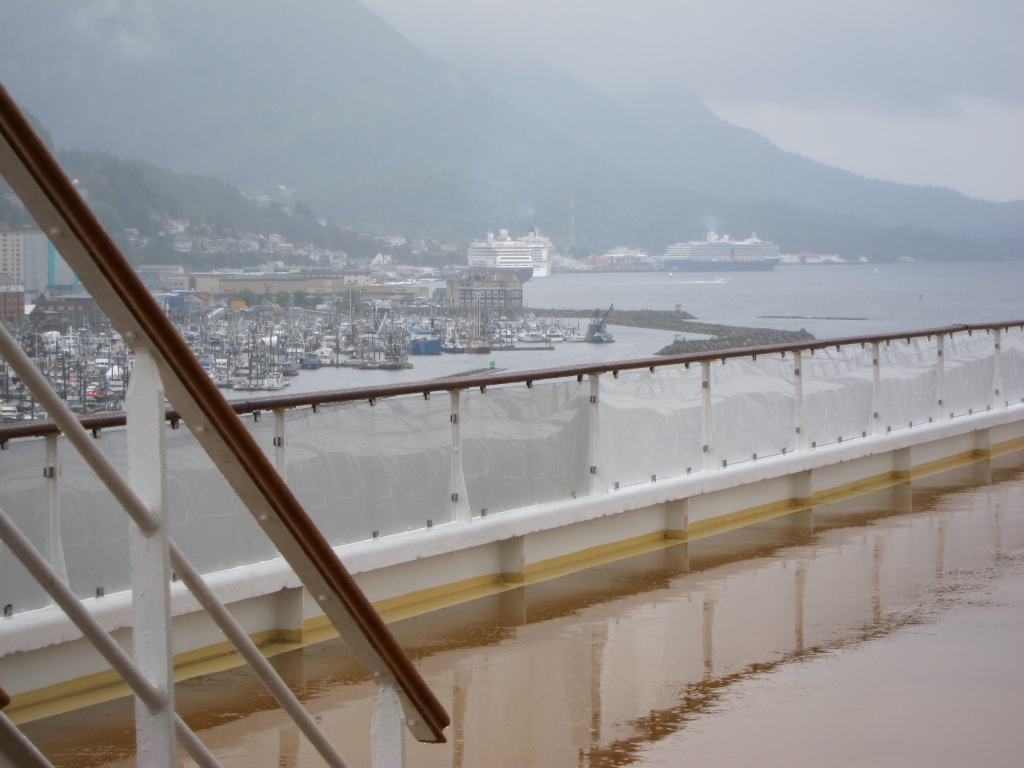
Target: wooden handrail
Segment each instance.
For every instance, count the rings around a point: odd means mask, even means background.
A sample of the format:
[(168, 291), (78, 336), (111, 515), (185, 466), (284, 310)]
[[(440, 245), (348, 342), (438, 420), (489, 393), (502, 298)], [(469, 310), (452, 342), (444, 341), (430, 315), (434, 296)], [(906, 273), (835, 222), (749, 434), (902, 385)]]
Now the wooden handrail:
[(394, 684), (403, 700), (410, 730), (421, 741), (445, 742), (444, 731), (450, 721), (447, 713), (334, 552), (171, 323), (10, 97), (0, 84), (0, 172), (122, 336), (134, 349), (147, 348), (158, 360), (169, 400), (188, 422), (201, 445), (320, 605), (351, 649), (379, 684)]
[[(1024, 331), (1024, 319), (1010, 322), (949, 326), (875, 335), (833, 338), (772, 345), (753, 346), (667, 356), (656, 356), (593, 364), (583, 364), (512, 372), (432, 379), (403, 383), (241, 399), (227, 401), (235, 414), (240, 414), (408, 395), (469, 389), (484, 386), (504, 385), (657, 367), (663, 367), (786, 352), (807, 351), (852, 345), (904, 340), (971, 331), (986, 331), (1019, 327)], [(59, 434), (58, 426), (47, 420), (30, 420), (0, 425), (0, 441)], [(123, 410), (82, 416), (80, 420), (85, 428), (94, 430), (124, 426), (126, 422)], [(168, 409), (166, 417), (169, 422), (182, 417), (175, 409)]]

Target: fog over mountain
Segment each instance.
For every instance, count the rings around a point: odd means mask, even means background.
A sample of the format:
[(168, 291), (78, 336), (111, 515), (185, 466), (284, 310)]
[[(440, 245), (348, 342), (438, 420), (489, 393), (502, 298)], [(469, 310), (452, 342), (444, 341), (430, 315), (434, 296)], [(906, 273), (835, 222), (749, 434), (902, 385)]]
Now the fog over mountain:
[(761, 137), (718, 120), (696, 99), (682, 92), (650, 103), (621, 104), (547, 71), (463, 71), (419, 49), (355, 0), (253, 0), (241, 6), (222, 0), (103, 1), (72, 5), (54, 0), (9, 0), (0, 7), (0, 81), (49, 128), (58, 148), (104, 150), (181, 172), (210, 176), (257, 194), (284, 183), (321, 213), (353, 226), (467, 240), (493, 227), (541, 225), (563, 249), (570, 247), (570, 199), (575, 203), (578, 250), (629, 244), (655, 250), (713, 227), (741, 237), (754, 230), (789, 250), (812, 250), (878, 258), (1021, 258), (1022, 240), (981, 241), (958, 233), (1020, 234), (1019, 206), (973, 201), (951, 192), (869, 182), (781, 152)]
[(470, 71), (493, 91), (543, 123), (610, 162), (664, 182), (733, 201), (775, 200), (822, 212), (856, 216), (887, 226), (912, 225), (948, 233), (984, 237), (1024, 237), (1024, 201), (994, 203), (970, 198), (951, 190), (866, 179), (781, 150), (756, 132), (732, 125), (717, 116), (695, 95), (678, 87), (667, 86), (629, 99), (616, 99), (598, 92), (572, 76), (533, 60), (494, 59), (473, 64)]
[(517, 58), (534, 60), (571, 75), (602, 93), (624, 101), (655, 91), (681, 89), (697, 95), (721, 117), (764, 134), (780, 147), (857, 174), (904, 183), (945, 186), (977, 198), (1004, 201), (1024, 199), (1024, 30), (1024, 4), (1017, 2), (966, 3), (955, 0), (858, 0), (839, 4), (810, 0), (671, 0), (519, 0), (513, 3), (484, 3), (472, 0), (362, 0), (425, 51), (454, 62)]

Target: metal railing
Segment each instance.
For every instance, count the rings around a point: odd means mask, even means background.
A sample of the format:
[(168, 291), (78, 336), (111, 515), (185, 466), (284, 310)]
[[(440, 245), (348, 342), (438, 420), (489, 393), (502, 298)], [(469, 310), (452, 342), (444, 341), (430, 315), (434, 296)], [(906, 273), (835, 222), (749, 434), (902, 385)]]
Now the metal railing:
[[(1024, 319), (993, 323), (961, 324), (880, 334), (833, 338), (782, 344), (752, 346), (666, 356), (655, 356), (595, 364), (582, 364), (530, 370), (448, 377), (393, 384), (227, 400), (233, 412), (239, 415), (362, 401), (373, 402), (386, 398), (417, 394), (428, 398), (434, 392), (452, 392), (514, 384), (531, 385), (535, 382), (574, 378), (581, 382), (587, 377), (610, 374), (617, 377), (619, 372), (646, 369), (651, 372), (672, 366), (708, 363), (776, 354), (813, 354), (817, 350), (839, 349), (843, 347), (889, 344), (893, 341), (940, 338), (958, 333), (1005, 332), (1012, 328), (1024, 329)], [(46, 418), (0, 424), (0, 444), (19, 438), (54, 436), (60, 434), (59, 426)], [(79, 416), (79, 422), (86, 429), (95, 432), (127, 425), (126, 416), (122, 410)], [(174, 425), (183, 418), (175, 408), (167, 408), (165, 420)]]
[[(1024, 396), (1024, 331), (1019, 324), (1000, 323), (817, 342), (534, 371), (252, 399), (232, 403), (243, 424), (312, 517), (332, 547), (572, 497), (584, 497), (619, 487), (797, 452), (1008, 405)], [(81, 468), (60, 461), (61, 426), (49, 421), (28, 421), (0, 426), (3, 462), (11, 477), (43, 471), (45, 480), (33, 482), (36, 509), (49, 494), (49, 551), (54, 569), (78, 573), (79, 586), (95, 549), (72, 540), (66, 559), (60, 536), (62, 504), (72, 531), (109, 517), (102, 497), (87, 502)], [(172, 450), (168, 479), (177, 541), (194, 554), (203, 573), (274, 558), (273, 550), (251, 548), (242, 536), (202, 555), (204, 517), (187, 513), (202, 506), (231, 530), (243, 530), (245, 510), (225, 511), (222, 494), (196, 461), (197, 438), (175, 410), (169, 410), (165, 435)], [(81, 417), (78, 422), (116, 458), (126, 453), (124, 413)], [(39, 600), (11, 590), (10, 579), (0, 595), (20, 611), (40, 607)], [(128, 589), (125, 579), (109, 572), (92, 574), (107, 592)], [(77, 492), (62, 502), (60, 488), (69, 481)], [(503, 467), (515, 465), (518, 477), (503, 476)], [(63, 469), (71, 469), (71, 480), (60, 480)]]
[[(123, 651), (70, 590), (65, 580), (0, 509), (0, 538), (131, 688), (136, 697), (136, 724), (139, 765), (174, 766), (176, 739), (201, 766), (215, 766), (217, 761), (174, 712), (169, 593), (172, 567), (330, 765), (345, 766), (345, 762), (167, 535), (164, 441), (164, 394), (190, 426), (193, 435), (380, 687), (373, 739), (374, 765), (404, 764), (403, 725), (422, 741), (443, 742), (448, 715), (271, 463), (251, 437), (7, 93), (0, 86), (0, 172), (135, 353), (137, 368), (128, 392), (128, 481), (115, 468), (5, 330), (0, 335), (0, 352), (131, 519), (134, 661)], [(9, 758), (25, 765), (48, 764), (2, 713), (0, 723), (6, 735), (0, 745)]]

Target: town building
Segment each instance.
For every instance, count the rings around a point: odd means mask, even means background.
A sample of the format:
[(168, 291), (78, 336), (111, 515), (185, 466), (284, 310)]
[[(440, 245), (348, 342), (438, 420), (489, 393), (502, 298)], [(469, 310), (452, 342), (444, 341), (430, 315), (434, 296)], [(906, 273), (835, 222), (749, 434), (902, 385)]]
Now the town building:
[(94, 328), (99, 328), (107, 325), (107, 319), (95, 300), (79, 286), (62, 287), (58, 286), (49, 286), (38, 298), (34, 308), (30, 315), (30, 321), (42, 330), (63, 330), (69, 325), (75, 328), (86, 326)]
[(25, 294), (22, 286), (14, 285), (0, 286), (0, 322), (10, 324), (17, 324), (25, 313)]
[(191, 275), (180, 265), (169, 265), (163, 264), (151, 265), (147, 264), (137, 267), (137, 272), (148, 289), (152, 290), (175, 291), (183, 291), (190, 289)]
[(13, 231), (6, 229), (0, 231), (0, 279), (9, 284), (24, 285), (24, 233), (20, 231)]
[(516, 311), (522, 307), (523, 279), (517, 270), (498, 268), (469, 268), (461, 271), (447, 280), (446, 295), (449, 308), (458, 309), (477, 309), (500, 313), (507, 310)]
[(361, 287), (369, 284), (370, 272), (363, 270), (342, 270), (344, 271), (307, 273), (299, 272), (275, 272), (259, 273), (227, 272), (197, 273), (192, 276), (191, 290), (213, 294), (237, 293), (248, 290), (256, 294), (302, 291), (311, 294), (323, 294), (342, 293), (354, 287)]
[(37, 229), (23, 230), (0, 230), (0, 273), (6, 273), (10, 283), (23, 286), (27, 296), (34, 298), (45, 291), (47, 285), (72, 285), (77, 283), (77, 278), (43, 232)]

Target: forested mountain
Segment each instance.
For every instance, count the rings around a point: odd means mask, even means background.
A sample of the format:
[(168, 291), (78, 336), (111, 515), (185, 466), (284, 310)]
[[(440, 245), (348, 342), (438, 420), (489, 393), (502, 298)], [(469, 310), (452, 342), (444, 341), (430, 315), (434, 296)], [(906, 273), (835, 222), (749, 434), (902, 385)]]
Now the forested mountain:
[[(103, 151), (148, 162), (189, 177), (165, 175), (156, 168), (104, 158), (111, 168), (105, 198), (91, 192), (90, 200), (110, 227), (136, 226), (148, 203), (134, 199), (132, 179), (185, 191), (188, 200), (168, 196), (163, 203), (204, 208), (200, 216), (212, 216), (226, 188), (209, 179), (218, 179), (256, 194), (285, 184), (323, 216), (369, 231), (387, 230), (463, 243), (491, 228), (540, 226), (563, 250), (570, 247), (570, 200), (575, 201), (577, 253), (630, 244), (661, 252), (668, 243), (700, 236), (707, 227), (744, 237), (754, 230), (790, 251), (808, 250), (889, 260), (903, 255), (935, 259), (1024, 257), (1022, 241), (986, 241), (941, 235), (908, 222), (899, 227), (880, 226), (844, 211), (810, 211), (783, 200), (729, 199), (728, 190), (692, 191), (671, 174), (660, 176), (635, 158), (615, 157), (583, 136), (568, 137), (499, 97), (443, 61), (427, 55), (355, 1), (253, 0), (242, 5), (221, 0), (152, 0), (146, 3), (67, 4), (58, 0), (8, 0), (0, 6), (0, 81), (50, 128), (58, 147)], [(71, 172), (101, 157), (66, 152), (60, 156)]]

